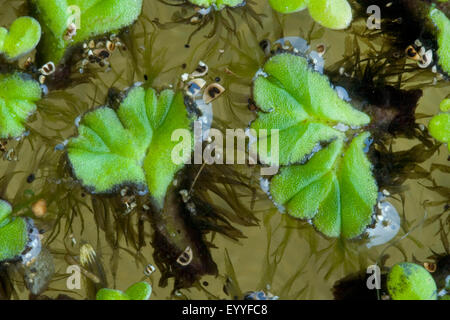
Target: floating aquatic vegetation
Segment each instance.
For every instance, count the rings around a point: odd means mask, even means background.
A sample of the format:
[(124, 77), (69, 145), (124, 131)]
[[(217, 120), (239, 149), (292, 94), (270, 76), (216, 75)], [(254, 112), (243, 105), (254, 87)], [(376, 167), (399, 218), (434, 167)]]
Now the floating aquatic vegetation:
[(432, 21), (436, 24), (438, 36), (437, 34), (437, 40), (439, 48), (438, 47), (437, 53), (439, 57), (439, 63), (445, 72), (448, 74), (450, 73), (450, 20), (443, 12), (436, 8), (432, 8), (430, 12), (430, 17)]
[(0, 200), (0, 262), (9, 261), (19, 261), (24, 264), (30, 263), (39, 253), (41, 249), (41, 244), (37, 229), (34, 226), (32, 219), (10, 217), (12, 213), (12, 208), (10, 204), (4, 200)]
[(290, 13), (300, 11), (307, 8), (307, 1), (305, 0), (269, 0), (269, 2), (272, 8), (277, 11), (283, 13)]
[[(290, 42), (295, 49), (299, 43), (286, 35), (299, 35), (307, 39), (311, 47), (299, 52), (311, 59), (322, 58), (310, 68), (320, 72), (324, 69), (339, 97), (370, 117), (370, 124), (360, 127), (316, 118), (320, 124), (340, 132), (340, 137), (319, 142), (296, 166), (306, 165), (338, 141), (343, 142), (342, 154), (366, 131), (370, 131), (373, 141), (367, 155), (374, 167), (373, 173), (380, 191), (387, 187), (401, 216), (400, 231), (396, 239), (406, 237), (418, 258), (429, 247), (435, 250), (436, 238), (448, 239), (448, 233), (435, 233), (439, 223), (448, 230), (448, 199), (446, 155), (438, 152), (443, 145), (431, 138), (425, 124), (431, 104), (429, 86), (433, 86), (431, 95), (441, 96), (446, 85), (440, 76), (438, 45), (425, 33), (415, 33), (407, 14), (397, 15), (391, 21), (403, 16), (403, 23), (393, 22), (393, 26), (404, 26), (412, 32), (393, 38), (372, 36), (378, 34), (388, 35), (384, 29), (389, 22), (389, 9), (416, 0), (392, 1), (392, 7), (382, 7), (383, 33), (366, 27), (367, 12), (345, 32), (329, 32), (306, 14), (279, 15), (264, 1), (247, 1), (245, 6), (237, 8), (226, 6), (221, 10), (197, 8), (186, 0), (144, 1), (143, 14), (129, 31), (97, 36), (92, 41), (71, 42), (81, 30), (69, 24), (61, 37), (68, 43), (64, 68), (55, 68), (37, 52), (39, 65), (32, 64), (33, 57), (19, 60), (16, 65), (0, 62), (0, 73), (22, 68), (35, 77), (56, 70), (41, 87), (45, 97), (36, 103), (39, 112), (26, 126), (26, 139), (0, 140), (0, 192), (14, 204), (16, 216), (33, 216), (51, 253), (41, 250), (44, 260), (37, 259), (25, 272), (25, 281), (15, 278), (19, 273), (5, 271), (6, 264), (0, 265), (0, 299), (66, 299), (58, 291), (66, 292), (71, 298), (94, 299), (100, 288), (116, 288), (130, 272), (144, 279), (144, 270), (149, 263), (156, 266), (153, 273), (145, 276), (159, 298), (223, 298), (242, 299), (250, 290), (249, 298), (265, 299), (279, 296), (283, 299), (330, 298), (332, 294), (325, 288), (337, 278), (356, 270), (363, 270), (375, 260), (381, 246), (368, 249), (369, 245), (387, 241), (394, 233), (383, 233), (384, 239), (373, 237), (359, 242), (323, 237), (306, 221), (279, 214), (268, 197), (259, 187), (259, 166), (240, 166), (242, 176), (229, 166), (187, 166), (178, 171), (164, 198), (164, 210), (154, 210), (150, 193), (143, 195), (135, 192), (148, 189), (144, 167), (144, 184), (137, 186), (127, 181), (116, 188), (117, 194), (89, 194), (71, 172), (71, 164), (65, 151), (69, 137), (77, 136), (76, 127), (82, 123), (85, 112), (106, 102), (106, 107), (117, 113), (124, 96), (110, 87), (123, 88), (136, 81), (145, 81), (144, 88), (181, 88), (184, 84), (194, 96), (212, 82), (227, 90), (220, 98), (207, 105), (199, 99), (194, 102), (206, 108), (208, 127), (214, 112), (215, 128), (219, 118), (224, 125), (221, 129), (247, 126), (256, 114), (269, 114), (273, 112), (260, 110), (249, 94), (253, 76), (271, 54), (286, 52)], [(10, 26), (16, 16), (34, 14), (23, 0), (0, 0), (2, 21)], [(386, 215), (374, 215), (368, 233), (375, 232), (390, 221), (398, 228), (398, 215), (392, 215), (394, 207), (384, 200), (378, 203)], [(347, 53), (339, 66), (330, 70), (329, 62), (337, 61), (346, 35), (361, 32), (357, 40), (361, 45), (360, 52)], [(97, 254), (96, 265), (104, 265), (103, 276), (92, 262), (83, 263), (74, 249), (86, 242), (93, 244)], [(65, 269), (68, 265), (79, 265), (83, 281), (81, 290), (67, 290)], [(210, 69), (207, 75), (181, 82), (179, 74), (193, 70), (203, 60)], [(113, 34), (117, 34), (124, 46), (111, 55), (110, 62), (96, 59), (104, 55)], [(409, 235), (410, 224), (415, 224), (425, 204), (430, 212), (419, 234)], [(411, 246), (401, 246), (394, 237), (392, 254), (405, 255), (411, 252)], [(444, 298), (443, 285), (435, 277), (441, 268), (434, 270), (431, 262), (426, 268), (436, 280), (439, 298)], [(211, 26), (211, 30), (203, 30), (183, 49), (190, 32), (203, 24)], [(236, 264), (233, 273), (221, 254), (225, 246)], [(51, 269), (50, 256), (57, 262), (55, 276), (41, 271)], [(48, 277), (52, 278), (45, 297), (39, 293), (47, 287)], [(171, 30), (157, 20), (170, 21)], [(287, 146), (282, 156), (288, 159), (290, 150)], [(310, 55), (310, 48), (317, 49), (317, 56)], [(272, 47), (263, 45), (280, 38)], [(105, 63), (109, 68), (90, 67)], [(366, 278), (357, 283), (366, 288)], [(340, 155), (335, 164), (343, 164)], [(402, 43), (397, 49), (392, 42)], [(184, 100), (188, 107), (195, 103)], [(419, 199), (427, 199), (422, 207)], [(445, 6), (436, 6), (445, 13)], [(414, 43), (418, 37), (423, 43)]]
[(152, 291), (152, 287), (146, 282), (138, 282), (129, 287), (125, 292), (119, 291), (121, 290), (116, 290), (104, 288), (98, 291), (96, 298), (96, 300), (149, 300)]
[(22, 219), (11, 219), (12, 208), (10, 204), (5, 201), (1, 200), (0, 203), (0, 238), (1, 248), (0, 261), (12, 260), (19, 256), (25, 249), (28, 240), (26, 220)]
[(188, 1), (197, 6), (205, 8), (209, 8), (213, 6), (219, 10), (223, 9), (225, 7), (234, 7), (238, 6), (243, 5), (245, 4), (245, 0), (188, 0)]
[(435, 281), (428, 271), (423, 267), (413, 263), (400, 263), (393, 266), (390, 271), (387, 278), (387, 286), (391, 299), (396, 300), (437, 300), (437, 289)]
[(36, 18), (40, 21), (44, 35), (39, 48), (40, 60), (44, 62), (52, 61), (56, 64), (61, 63), (67, 48), (70, 48), (79, 43), (93, 37), (118, 30), (130, 25), (137, 19), (141, 12), (142, 6), (142, 0), (111, 0), (103, 1), (99, 0), (91, 1), (83, 1), (73, 0), (63, 1), (53, 0), (49, 1), (45, 0), (31, 0), (35, 10)]
[[(171, 141), (172, 130), (181, 129), (190, 130), (192, 118), (188, 115), (184, 102), (183, 94), (167, 90), (161, 92), (159, 97), (154, 89), (147, 90), (135, 86), (128, 91), (116, 112), (109, 107), (101, 107), (84, 115), (78, 128), (79, 136), (70, 140), (67, 147), (69, 159), (75, 175), (85, 187), (95, 193), (109, 193), (117, 191), (122, 187), (129, 184), (133, 185), (141, 192), (148, 190), (155, 201), (158, 208), (162, 207), (167, 189), (174, 177), (176, 172), (182, 168), (184, 164), (175, 164), (171, 159), (171, 153), (176, 143)], [(190, 158), (190, 154), (183, 154), (183, 161)]]
[[(335, 300), (386, 300), (390, 299), (397, 300), (443, 300), (448, 299), (448, 282), (450, 279), (450, 260), (448, 240), (448, 234), (441, 228), (441, 239), (444, 249), (444, 253), (438, 254), (431, 250), (434, 254), (428, 257), (425, 262), (417, 260), (414, 255), (412, 259), (415, 263), (409, 262), (399, 263), (390, 268), (386, 266), (386, 262), (390, 257), (383, 249), (374, 266), (378, 268), (372, 269), (365, 269), (349, 275), (337, 281), (334, 285), (332, 290)], [(406, 235), (384, 249), (396, 246), (399, 250), (398, 242), (407, 237)], [(375, 271), (379, 277), (373, 277)], [(403, 255), (406, 258), (405, 252)]]
[(35, 111), (36, 107), (35, 103), (41, 98), (41, 89), (39, 83), (35, 81), (28, 75), (20, 73), (16, 73), (12, 74), (0, 74), (0, 138), (18, 137), (26, 131), (24, 124), (29, 115)]
[(0, 54), (4, 54), (8, 60), (15, 60), (32, 51), (38, 44), (41, 37), (41, 27), (38, 21), (30, 17), (22, 17), (15, 20), (9, 28), (9, 32), (6, 28), (0, 28)]
[(348, 27), (352, 21), (352, 9), (347, 0), (268, 0), (273, 9), (282, 13), (289, 13), (303, 10), (307, 8), (312, 18), (325, 27), (333, 29), (344, 29)]
[[(311, 219), (315, 227), (327, 236), (334, 237), (354, 238), (360, 235), (372, 221), (373, 209), (377, 199), (377, 187), (371, 171), (371, 165), (364, 151), (367, 147), (369, 133), (362, 133), (354, 137), (344, 153), (345, 133), (332, 127), (341, 123), (355, 128), (369, 123), (370, 119), (367, 115), (357, 110), (340, 98), (325, 76), (310, 69), (305, 58), (290, 54), (279, 54), (269, 60), (263, 68), (265, 75), (257, 77), (254, 84), (254, 101), (259, 108), (258, 117), (249, 127), (257, 131), (261, 129), (278, 129), (280, 138), (279, 163), (282, 167), (279, 174), (271, 179), (269, 190), (274, 202), (284, 207), (290, 215), (303, 219)], [(274, 164), (273, 159), (265, 158), (260, 145), (257, 151), (263, 164)], [(269, 142), (272, 136), (268, 132), (264, 138)], [(250, 148), (256, 149), (253, 143)]]
[(447, 144), (449, 150), (450, 152), (450, 143), (449, 145), (450, 139), (450, 99), (444, 99), (441, 103), (440, 108), (443, 113), (436, 115), (430, 120), (429, 127), (430, 133), (435, 139), (439, 141)]

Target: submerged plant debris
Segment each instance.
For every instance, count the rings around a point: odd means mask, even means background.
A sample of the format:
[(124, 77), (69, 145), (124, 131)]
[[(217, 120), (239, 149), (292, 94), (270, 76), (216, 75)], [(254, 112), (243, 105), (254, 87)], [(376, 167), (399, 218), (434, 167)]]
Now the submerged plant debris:
[[(222, 299), (271, 300), (286, 299), (449, 300), (450, 282), (449, 49), (449, 1), (432, 0), (257, 0), (66, 0), (0, 0), (0, 247), (0, 300), (77, 300)], [(377, 289), (367, 285), (373, 280), (367, 270), (381, 270)]]

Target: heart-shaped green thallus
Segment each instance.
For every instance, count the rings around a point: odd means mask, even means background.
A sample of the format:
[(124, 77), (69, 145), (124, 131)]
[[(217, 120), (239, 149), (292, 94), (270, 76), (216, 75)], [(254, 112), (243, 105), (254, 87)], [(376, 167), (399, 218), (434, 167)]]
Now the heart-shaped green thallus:
[(282, 13), (290, 13), (302, 10), (308, 8), (311, 17), (317, 22), (323, 26), (332, 29), (344, 29), (348, 27), (352, 20), (352, 10), (350, 5), (347, 0), (268, 0), (273, 9)]
[[(137, 19), (141, 12), (142, 6), (142, 0), (36, 0), (32, 0), (35, 10), (36, 16), (41, 23), (44, 33), (43, 39), (40, 45), (40, 60), (44, 63), (52, 60), (55, 64), (59, 63), (64, 56), (67, 48), (90, 38), (111, 32), (114, 32), (132, 24)], [(68, 27), (73, 23), (76, 28), (76, 33), (72, 38), (67, 38)]]
[(13, 22), (8, 31), (6, 28), (0, 28), (0, 53), (6, 56), (7, 60), (15, 60), (32, 51), (39, 43), (41, 36), (41, 27), (38, 21), (30, 17), (20, 17)]
[[(75, 175), (87, 189), (94, 193), (114, 193), (125, 185), (135, 185), (139, 191), (144, 192), (148, 190), (158, 207), (162, 208), (167, 190), (177, 172), (184, 166), (184, 162), (178, 164), (171, 160), (172, 152), (177, 144), (171, 137), (172, 133), (179, 128), (191, 132), (193, 119), (186, 108), (182, 93), (165, 90), (158, 95), (154, 89), (146, 89), (135, 85), (127, 91), (126, 96), (118, 109), (107, 107), (101, 107), (83, 115), (78, 130), (78, 136), (71, 139), (67, 145), (68, 157)], [(190, 153), (183, 153), (183, 160), (190, 158)]]
[(99, 290), (96, 296), (96, 300), (148, 300), (151, 295), (152, 289), (151, 285), (146, 282), (138, 282), (129, 287), (125, 292), (118, 290), (111, 289), (105, 288)]
[(36, 111), (36, 103), (41, 97), (41, 89), (39, 83), (31, 78), (28, 74), (16, 73), (14, 74), (0, 74), (0, 138), (7, 139), (7, 138), (18, 137), (25, 132), (25, 123), (29, 115)]

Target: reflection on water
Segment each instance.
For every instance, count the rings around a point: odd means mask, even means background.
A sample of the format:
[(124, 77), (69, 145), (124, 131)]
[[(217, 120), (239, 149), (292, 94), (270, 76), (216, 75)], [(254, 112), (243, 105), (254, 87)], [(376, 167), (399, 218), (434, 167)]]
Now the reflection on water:
[[(121, 36), (127, 49), (116, 52), (111, 59), (111, 70), (94, 66), (81, 75), (73, 71), (70, 87), (49, 92), (39, 104), (39, 112), (30, 120), (29, 136), (19, 141), (9, 141), (6, 148), (13, 151), (18, 160), (0, 160), (0, 195), (14, 204), (16, 213), (32, 217), (31, 205), (40, 199), (47, 199), (48, 214), (35, 222), (45, 232), (43, 242), (54, 256), (55, 274), (45, 294), (53, 298), (62, 293), (77, 299), (95, 296), (96, 284), (92, 277), (84, 276), (80, 290), (67, 290), (68, 254), (89, 273), (93, 273), (110, 287), (125, 288), (131, 284), (148, 278), (153, 287), (153, 299), (213, 298), (242, 299), (248, 292), (283, 299), (332, 298), (332, 284), (345, 276), (365, 269), (388, 254), (386, 265), (415, 258), (422, 262), (435, 253), (444, 253), (449, 231), (449, 172), (446, 147), (438, 145), (426, 132), (427, 116), (437, 113), (439, 102), (450, 92), (448, 84), (431, 85), (420, 71), (404, 74), (406, 65), (386, 59), (393, 49), (380, 38), (363, 33), (364, 21), (358, 22), (347, 32), (327, 30), (314, 23), (306, 12), (284, 15), (274, 14), (263, 1), (248, 1), (248, 6), (202, 15), (188, 5), (170, 6), (160, 1), (146, 0), (142, 18)], [(377, 111), (380, 101), (370, 96), (371, 89), (398, 94), (405, 108), (393, 103), (374, 115), (378, 122), (400, 120), (394, 131), (372, 129), (376, 138), (373, 156), (377, 179), (390, 196), (380, 203), (383, 214), (369, 234), (378, 234), (387, 219), (392, 232), (381, 240), (347, 241), (322, 237), (307, 221), (299, 221), (279, 212), (260, 187), (258, 171), (251, 167), (194, 166), (185, 172), (186, 190), (193, 189), (193, 202), (200, 213), (184, 225), (186, 236), (208, 253), (204, 258), (210, 263), (202, 278), (194, 277), (181, 282), (173, 277), (187, 276), (167, 262), (167, 254), (177, 257), (186, 249), (173, 242), (171, 252), (153, 248), (158, 244), (158, 220), (149, 219), (141, 198), (130, 199), (128, 194), (105, 197), (88, 195), (71, 176), (62, 146), (76, 131), (75, 120), (87, 110), (115, 100), (110, 88), (125, 89), (137, 81), (159, 89), (182, 87), (182, 74), (192, 72), (202, 60), (209, 66), (209, 72), (204, 78), (210, 83), (217, 82), (228, 90), (211, 104), (215, 127), (245, 128), (255, 115), (249, 111), (252, 79), (270, 53), (260, 48), (263, 40), (271, 44), (280, 38), (295, 39), (304, 38), (313, 50), (325, 46), (324, 70), (336, 84), (346, 89), (355, 106)], [(10, 23), (26, 1), (1, 1), (1, 25)], [(86, 265), (79, 260), (81, 247), (88, 243), (95, 252), (95, 259)], [(15, 287), (14, 297), (26, 298), (28, 294), (18, 275), (11, 277)], [(418, 102), (415, 119), (403, 117)], [(136, 209), (128, 210), (130, 201), (136, 201)], [(422, 97), (410, 90), (423, 89)], [(148, 272), (149, 265), (157, 267), (155, 271)], [(31, 173), (36, 179), (26, 182)], [(0, 276), (2, 287), (8, 286)]]

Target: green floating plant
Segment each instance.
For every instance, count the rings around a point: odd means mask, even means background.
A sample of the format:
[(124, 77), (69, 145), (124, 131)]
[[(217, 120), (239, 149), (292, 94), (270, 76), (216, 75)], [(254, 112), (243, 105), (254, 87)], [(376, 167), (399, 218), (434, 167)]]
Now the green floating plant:
[(450, 99), (445, 99), (440, 103), (440, 108), (443, 113), (436, 115), (430, 120), (429, 125), (429, 130), (431, 135), (437, 140), (441, 142), (446, 143), (450, 153)]
[(437, 289), (435, 281), (429, 272), (423, 267), (413, 263), (398, 263), (391, 268), (387, 278), (387, 288), (392, 300), (437, 300)]
[(270, 193), (275, 203), (284, 207), (289, 214), (297, 218), (311, 220), (317, 230), (330, 237), (354, 238), (360, 235), (372, 221), (373, 208), (377, 200), (377, 186), (371, 171), (371, 165), (364, 151), (366, 140), (370, 137), (369, 133), (364, 133), (354, 138), (347, 148), (345, 144), (346, 134), (332, 127), (345, 125), (354, 127), (366, 125), (370, 122), (370, 118), (341, 99), (330, 85), (328, 78), (310, 68), (306, 59), (300, 56), (284, 53), (273, 57), (264, 66), (264, 76), (257, 76), (254, 85), (254, 99), (259, 108), (258, 117), (250, 126), (253, 130), (267, 129), (267, 135), (259, 134), (258, 146), (266, 144), (269, 150), (269, 157), (252, 143), (250, 150), (258, 153), (260, 161), (265, 164), (274, 164), (272, 153), (271, 129), (279, 129), (279, 163), (282, 167), (279, 172), (270, 182)]
[[(141, 87), (132, 87), (116, 112), (110, 107), (101, 107), (84, 115), (80, 123), (78, 130), (79, 135), (68, 142), (68, 156), (73, 168), (74, 173), (84, 186), (95, 193), (105, 193), (114, 192), (123, 185), (132, 184), (142, 190), (148, 189), (158, 205), (162, 206), (167, 189), (177, 171), (182, 168), (184, 164), (175, 164), (171, 158), (172, 149), (177, 145), (170, 138), (175, 129), (183, 129), (191, 131), (191, 119), (188, 114), (184, 102), (184, 97), (182, 93), (175, 93), (170, 90), (162, 91), (158, 98), (154, 89), (145, 90)], [(189, 160), (190, 154), (183, 154), (184, 159)]]
[(350, 5), (347, 0), (268, 0), (273, 9), (282, 13), (290, 13), (303, 10), (308, 8), (310, 14), (313, 19), (325, 27), (333, 29), (344, 29), (348, 27), (352, 20), (352, 10)]
[(28, 116), (36, 110), (35, 102), (41, 98), (41, 89), (39, 83), (27, 75), (19, 73), (13, 74), (0, 74), (0, 138), (4, 138), (17, 137), (24, 133), (25, 129), (24, 124)]
[(245, 0), (189, 0), (189, 2), (200, 7), (207, 8), (214, 6), (219, 10), (223, 9), (225, 7), (235, 7), (241, 5), (245, 3)]
[(25, 219), (21, 218), (11, 218), (12, 209), (11, 205), (7, 202), (3, 200), (0, 200), (0, 262), (14, 259), (20, 255), (25, 249), (28, 241), (27, 224)]
[[(35, 7), (36, 15), (41, 23), (44, 33), (42, 44), (41, 53), (45, 61), (52, 61), (56, 64), (62, 59), (66, 51), (66, 48), (93, 37), (110, 32), (114, 32), (122, 28), (130, 25), (137, 19), (141, 12), (142, 8), (142, 0), (31, 0)], [(73, 23), (76, 27), (76, 34), (72, 37), (67, 37), (68, 27)]]
[(149, 300), (152, 292), (152, 286), (146, 282), (138, 282), (129, 287), (125, 292), (118, 290), (111, 289), (105, 288), (99, 290), (96, 296), (96, 300)]
[(305, 0), (269, 0), (269, 2), (272, 8), (277, 11), (281, 13), (291, 13), (303, 10), (307, 8), (307, 1)]
[(442, 112), (446, 112), (450, 111), (450, 98), (447, 98), (442, 101), (441, 101), (440, 105), (440, 109)]
[(30, 17), (20, 17), (13, 22), (8, 31), (6, 28), (0, 28), (0, 54), (5, 55), (8, 60), (15, 60), (28, 53), (34, 49), (40, 41), (41, 35), (41, 27), (38, 21)]
[(439, 47), (437, 53), (439, 57), (439, 63), (440, 65), (446, 73), (450, 73), (450, 21), (447, 17), (443, 12), (436, 8), (432, 8), (430, 12), (430, 17), (433, 22), (436, 26), (438, 30), (438, 34), (437, 38), (438, 46)]

